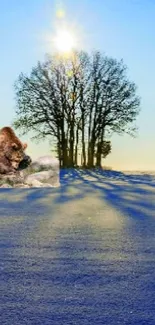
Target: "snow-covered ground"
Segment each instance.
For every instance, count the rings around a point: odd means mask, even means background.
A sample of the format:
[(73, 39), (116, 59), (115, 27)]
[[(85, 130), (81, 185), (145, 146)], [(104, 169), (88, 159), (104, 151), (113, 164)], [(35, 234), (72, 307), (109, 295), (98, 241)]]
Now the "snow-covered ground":
[(79, 170), (62, 170), (60, 174), (61, 178), (61, 187), (52, 189), (0, 189), (0, 221), (1, 231), (0, 252), (1, 264), (0, 279), (1, 283), (0, 308), (0, 324), (41, 325), (75, 325), (99, 324), (112, 325), (155, 325), (155, 319), (155, 181), (155, 172), (130, 172)]

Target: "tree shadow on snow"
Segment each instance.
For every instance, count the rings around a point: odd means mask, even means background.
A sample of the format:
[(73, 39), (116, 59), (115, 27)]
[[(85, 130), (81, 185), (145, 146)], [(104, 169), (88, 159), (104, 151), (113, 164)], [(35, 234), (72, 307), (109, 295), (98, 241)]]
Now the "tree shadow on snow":
[(26, 215), (32, 217), (33, 215), (42, 216), (52, 212), (58, 204), (59, 205), (69, 202), (76, 202), (76, 200), (83, 199), (94, 193), (101, 199), (105, 199), (109, 204), (123, 213), (126, 214), (135, 220), (144, 221), (148, 222), (149, 217), (152, 221), (153, 213), (155, 217), (155, 175), (143, 174), (127, 174), (122, 172), (97, 169), (86, 170), (82, 169), (62, 169), (60, 172), (60, 181), (61, 185), (59, 188), (19, 189), (0, 189), (0, 216)]
[[(150, 229), (151, 231), (152, 222), (154, 226), (155, 209), (155, 175), (143, 174), (127, 174), (122, 172), (114, 171), (110, 171), (99, 169), (85, 170), (81, 169), (73, 170), (61, 170), (61, 179), (63, 196), (67, 199), (67, 192), (70, 187), (76, 187), (76, 190), (78, 190), (81, 197), (87, 197), (91, 193), (96, 193), (98, 198), (106, 200), (109, 204), (138, 223), (142, 222), (145, 228), (146, 224), (148, 227), (148, 220), (150, 223)], [(152, 229), (154, 232), (155, 225)]]

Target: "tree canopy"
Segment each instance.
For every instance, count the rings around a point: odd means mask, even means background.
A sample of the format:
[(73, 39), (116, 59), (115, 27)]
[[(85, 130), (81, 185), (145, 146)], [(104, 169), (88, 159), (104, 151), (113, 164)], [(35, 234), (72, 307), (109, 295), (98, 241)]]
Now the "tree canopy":
[(48, 56), (43, 63), (39, 62), (32, 70), (29, 77), (21, 73), (15, 84), (16, 100), (16, 118), (13, 124), (16, 129), (20, 129), (23, 135), (29, 131), (34, 131), (36, 139), (42, 139), (49, 135), (56, 145), (56, 149), (60, 162), (60, 166), (66, 167), (77, 166), (79, 159), (82, 166), (101, 166), (102, 158), (105, 158), (111, 151), (111, 142), (106, 140), (108, 133), (116, 132), (120, 134), (127, 133), (134, 135), (136, 128), (133, 123), (138, 115), (140, 106), (140, 100), (137, 94), (137, 89), (135, 83), (128, 80), (127, 73), (127, 69), (122, 60), (118, 61), (99, 52), (95, 52), (90, 55), (84, 52), (75, 52), (67, 58), (58, 56)]

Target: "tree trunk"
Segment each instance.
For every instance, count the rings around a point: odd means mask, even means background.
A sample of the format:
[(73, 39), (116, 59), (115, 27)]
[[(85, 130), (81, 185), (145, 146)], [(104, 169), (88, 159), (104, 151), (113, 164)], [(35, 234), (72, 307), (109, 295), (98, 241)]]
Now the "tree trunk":
[(78, 130), (79, 132), (78, 124), (77, 126), (76, 135), (76, 139), (75, 152), (75, 164), (77, 167), (78, 163), (78, 149), (79, 135)]
[(82, 145), (82, 163), (83, 167), (86, 167), (86, 154), (85, 147), (85, 143), (83, 140)]
[(83, 159), (82, 164), (84, 168), (86, 165), (86, 158), (85, 143), (85, 125), (84, 121), (85, 123), (84, 118), (84, 114), (82, 111), (82, 161)]
[(98, 142), (97, 147), (96, 162), (96, 166), (99, 167), (103, 166), (102, 165), (102, 145), (104, 138), (104, 134), (105, 132), (103, 124), (102, 126), (102, 130), (100, 139), (102, 139)]
[(70, 135), (70, 140), (69, 138), (70, 143), (69, 154), (69, 167), (74, 167), (74, 126), (73, 122), (71, 122)]
[(101, 150), (102, 146), (101, 142), (98, 142), (97, 147), (96, 161), (96, 165), (97, 167), (101, 167), (101, 161), (102, 155)]
[(91, 141), (88, 146), (89, 146), (88, 151), (88, 161), (87, 165), (90, 169), (91, 168), (94, 166), (94, 160), (95, 146), (95, 142), (96, 141), (92, 140)]
[(62, 167), (64, 168), (68, 166), (68, 162), (67, 147), (67, 140), (64, 136), (62, 143)]

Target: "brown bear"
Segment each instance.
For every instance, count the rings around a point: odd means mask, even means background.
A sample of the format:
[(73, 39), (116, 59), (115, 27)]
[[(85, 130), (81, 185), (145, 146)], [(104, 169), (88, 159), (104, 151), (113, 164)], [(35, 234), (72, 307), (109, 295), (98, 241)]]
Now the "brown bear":
[(25, 156), (25, 152), (24, 152), (27, 147), (27, 144), (23, 144), (15, 134), (12, 128), (10, 127), (3, 127), (0, 131), (0, 173), (3, 174), (15, 172), (17, 170), (18, 170), (19, 165), (24, 158)]

